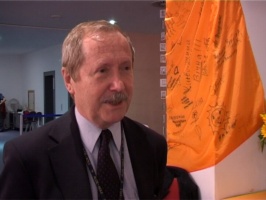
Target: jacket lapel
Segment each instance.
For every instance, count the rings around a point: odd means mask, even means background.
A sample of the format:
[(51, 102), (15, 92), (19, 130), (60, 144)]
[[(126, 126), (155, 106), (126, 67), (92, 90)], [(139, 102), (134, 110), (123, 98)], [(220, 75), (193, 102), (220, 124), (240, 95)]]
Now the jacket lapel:
[[(62, 192), (65, 199), (92, 199), (92, 197), (88, 175), (84, 156), (83, 155), (83, 146), (74, 113), (74, 108), (59, 119), (58, 127), (53, 130), (50, 135), (52, 143), (49, 153), (52, 167), (53, 168), (56, 180)], [(128, 118), (124, 118), (122, 122), (125, 133), (128, 148), (134, 174), (140, 200), (141, 199), (151, 199), (155, 193), (153, 186), (154, 185), (153, 174), (154, 174), (152, 153), (148, 147), (149, 146), (149, 142), (144, 132), (141, 127), (137, 125)]]
[(52, 140), (56, 142), (50, 149), (49, 153), (52, 165), (56, 179), (65, 199), (92, 199), (91, 190), (84, 157), (83, 152), (82, 144), (76, 120), (74, 114), (74, 108), (68, 113), (61, 117), (60, 128), (54, 130), (50, 135)]
[(126, 137), (129, 153), (133, 169), (135, 179), (138, 190), (140, 200), (141, 199), (150, 199), (153, 195), (154, 194), (153, 187), (153, 175), (154, 171), (153, 166), (153, 161), (152, 156), (153, 154), (148, 147), (149, 146), (148, 141), (145, 134), (142, 129), (127, 118), (124, 118), (122, 122)]

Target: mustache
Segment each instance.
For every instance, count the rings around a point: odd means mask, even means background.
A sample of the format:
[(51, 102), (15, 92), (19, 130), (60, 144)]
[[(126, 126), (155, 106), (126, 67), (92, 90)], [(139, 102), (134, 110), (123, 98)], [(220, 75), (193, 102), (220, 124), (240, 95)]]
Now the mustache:
[(118, 104), (122, 102), (122, 101), (126, 101), (128, 98), (129, 97), (125, 94), (121, 92), (116, 92), (118, 93), (115, 93), (110, 96), (106, 97), (103, 101), (103, 103)]

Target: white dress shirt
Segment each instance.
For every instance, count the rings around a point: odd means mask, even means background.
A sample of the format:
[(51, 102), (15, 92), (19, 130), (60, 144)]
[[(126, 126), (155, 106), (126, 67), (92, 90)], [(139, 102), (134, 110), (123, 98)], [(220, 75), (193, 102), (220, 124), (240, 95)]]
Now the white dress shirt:
[[(112, 133), (114, 140), (110, 142), (109, 147), (111, 156), (113, 160), (120, 177), (121, 173), (121, 131), (122, 130), (124, 142), (124, 180), (123, 189), (124, 199), (139, 199), (138, 196), (137, 189), (128, 150), (126, 139), (123, 130), (121, 128), (121, 122), (117, 122), (108, 128)], [(85, 148), (95, 173), (97, 173), (96, 168), (97, 164), (97, 160), (99, 145), (99, 141), (98, 139), (102, 130), (97, 127), (90, 122), (81, 115), (75, 107), (75, 113), (83, 144)], [(93, 199), (98, 199), (98, 195), (97, 188), (88, 167), (87, 166), (89, 176), (90, 186), (91, 184), (92, 195)]]

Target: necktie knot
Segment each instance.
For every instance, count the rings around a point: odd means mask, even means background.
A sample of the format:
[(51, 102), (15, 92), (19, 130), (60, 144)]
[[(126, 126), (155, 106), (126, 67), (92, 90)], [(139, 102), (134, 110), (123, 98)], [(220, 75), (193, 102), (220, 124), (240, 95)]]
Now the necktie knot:
[(113, 138), (112, 135), (111, 131), (108, 129), (104, 129), (106, 130), (102, 130), (101, 135), (100, 134), (101, 145), (109, 145), (110, 140)]

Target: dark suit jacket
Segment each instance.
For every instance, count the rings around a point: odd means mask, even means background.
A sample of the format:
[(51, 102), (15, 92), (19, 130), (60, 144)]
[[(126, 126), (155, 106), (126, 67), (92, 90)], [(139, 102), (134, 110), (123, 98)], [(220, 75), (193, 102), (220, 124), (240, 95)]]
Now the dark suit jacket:
[[(89, 181), (84, 157), (82, 149), (82, 143), (74, 112), (74, 108), (61, 117), (49, 123), (44, 126), (17, 138), (6, 143), (4, 150), (4, 161), (5, 165), (0, 178), (0, 199), (12, 198), (23, 199), (92, 199)], [(167, 146), (164, 138), (150, 129), (137, 122), (125, 117), (122, 121), (124, 129), (137, 187), (138, 193), (140, 199), (156, 199), (161, 191), (166, 162)]]

